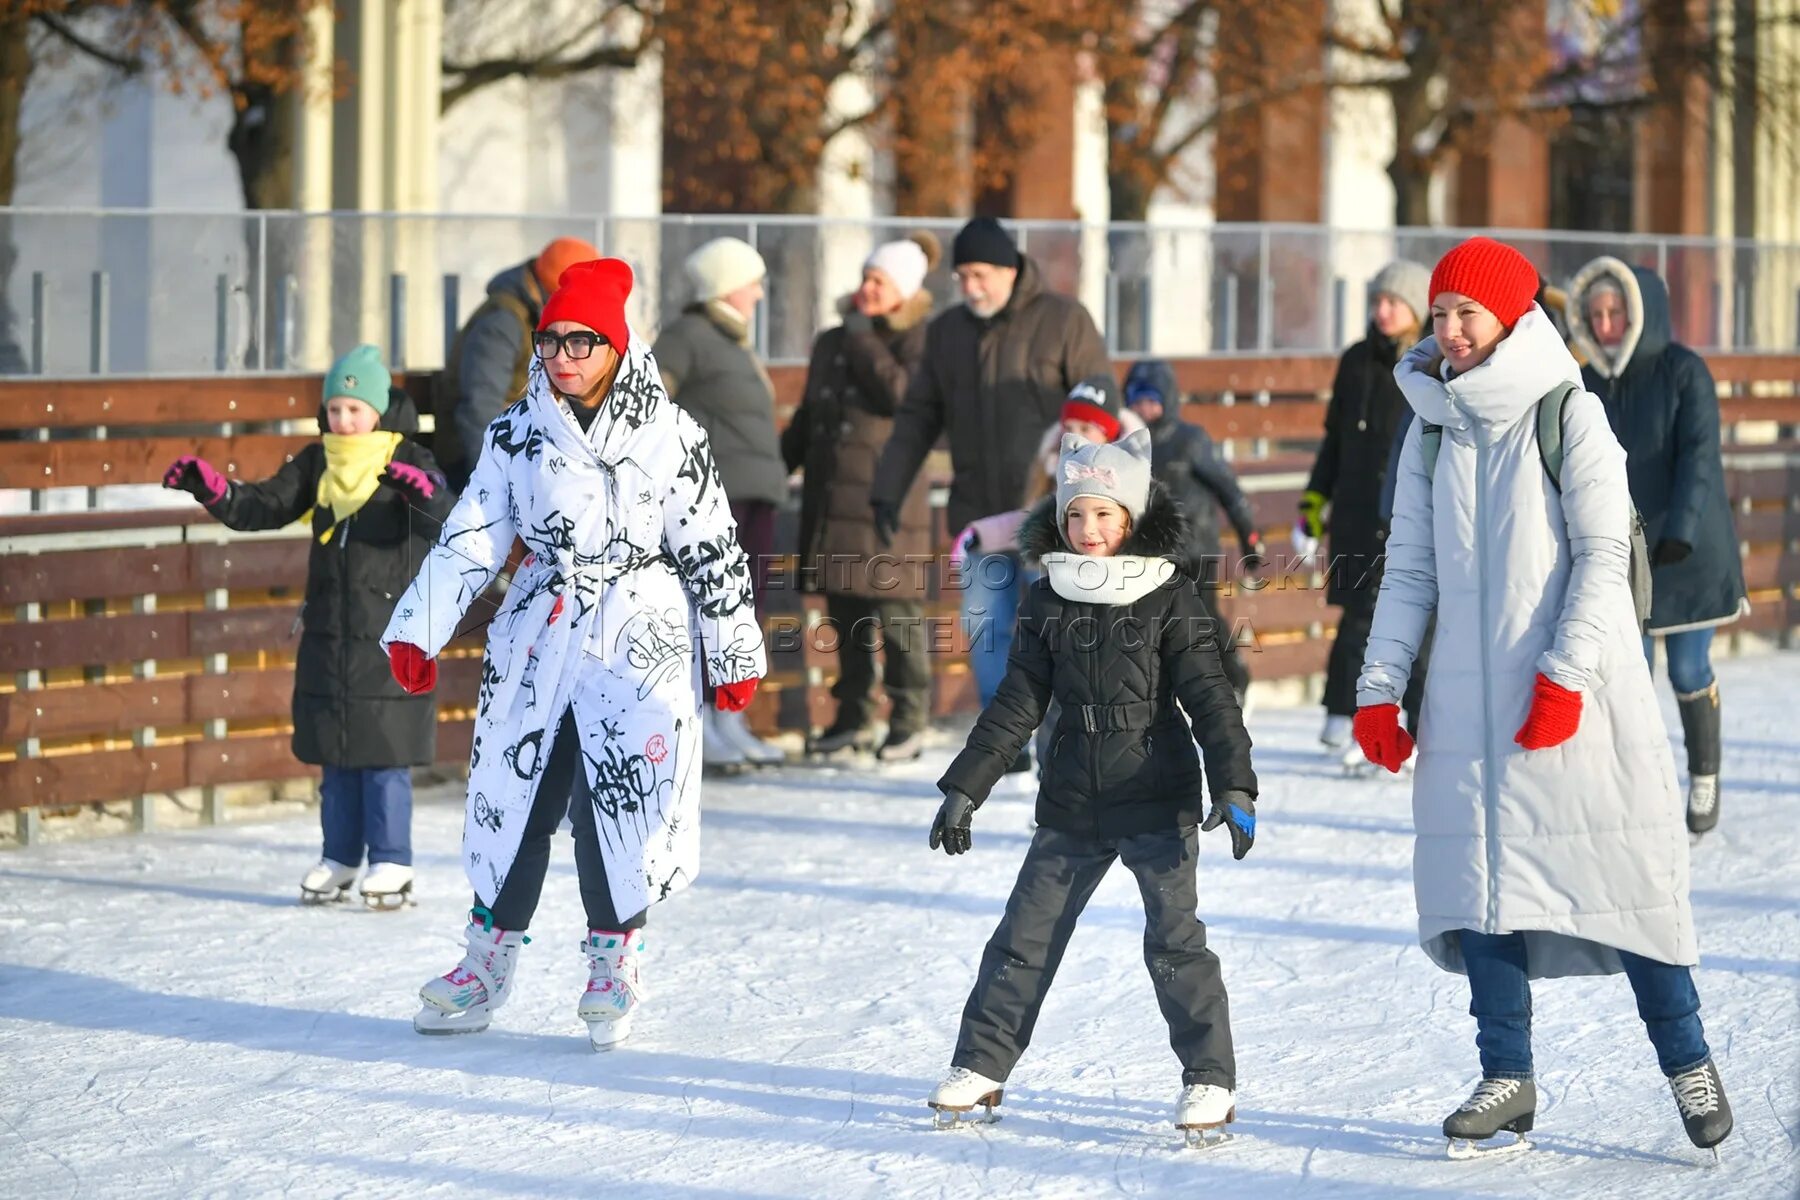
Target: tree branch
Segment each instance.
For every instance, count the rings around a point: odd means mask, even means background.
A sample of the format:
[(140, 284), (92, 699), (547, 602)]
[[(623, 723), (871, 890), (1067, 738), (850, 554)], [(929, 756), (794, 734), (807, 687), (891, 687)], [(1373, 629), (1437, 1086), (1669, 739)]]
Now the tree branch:
[(441, 69), (446, 76), (458, 76), (457, 82), (443, 89), (440, 99), (440, 113), (448, 112), (454, 105), (485, 86), (513, 77), (525, 77), (536, 80), (554, 80), (605, 68), (631, 69), (637, 66), (643, 52), (642, 41), (632, 46), (601, 46), (573, 59), (559, 60), (553, 57), (498, 59), (462, 64), (444, 62)]
[(79, 52), (119, 70), (128, 76), (135, 76), (144, 70), (145, 64), (141, 59), (124, 57), (108, 50), (78, 33), (60, 17), (47, 13), (40, 13), (35, 16), (36, 21)]

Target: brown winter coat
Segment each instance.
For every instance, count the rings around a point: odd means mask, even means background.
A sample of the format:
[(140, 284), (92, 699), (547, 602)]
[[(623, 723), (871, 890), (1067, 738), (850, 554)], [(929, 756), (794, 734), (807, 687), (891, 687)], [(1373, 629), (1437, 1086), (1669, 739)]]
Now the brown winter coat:
[(871, 497), (894, 504), (913, 485), (924, 459), (942, 433), (948, 434), (953, 474), (947, 514), (948, 529), (958, 532), (975, 519), (1019, 508), (1044, 428), (1058, 420), (1068, 392), (1080, 380), (1113, 371), (1102, 340), (1091, 316), (1077, 299), (1047, 291), (1036, 263), (1021, 255), (1022, 266), (1010, 302), (993, 319), (983, 321), (962, 304), (941, 314), (928, 325), (923, 363), (915, 373), (876, 471)]
[(804, 468), (799, 541), (800, 584), (803, 590), (890, 600), (924, 600), (931, 545), (931, 521), (926, 480), (917, 477), (906, 494), (900, 532), (891, 547), (882, 547), (875, 536), (869, 495), (877, 461), (894, 427), (894, 416), (924, 351), (932, 295), (921, 289), (894, 315), (874, 320), (872, 328), (858, 328), (847, 298), (839, 304), (849, 323), (822, 332), (815, 340), (802, 401), (782, 434), (782, 451), (788, 469)]

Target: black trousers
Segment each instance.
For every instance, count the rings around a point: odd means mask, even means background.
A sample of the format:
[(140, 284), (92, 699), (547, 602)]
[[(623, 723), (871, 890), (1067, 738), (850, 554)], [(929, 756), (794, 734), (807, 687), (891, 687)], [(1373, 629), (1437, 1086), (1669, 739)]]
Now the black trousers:
[(488, 909), (498, 929), (526, 931), (537, 908), (550, 859), (552, 838), (566, 814), (571, 821), (580, 891), (590, 930), (622, 931), (643, 928), (647, 919), (645, 909), (622, 921), (615, 911), (596, 826), (592, 798), (585, 771), (580, 768), (579, 739), (571, 709), (560, 720), (514, 862), (494, 903)]
[(1110, 840), (1089, 838), (1040, 827), (1036, 831), (1001, 921), (984, 950), (978, 977), (965, 1008), (953, 1063), (1004, 1082), (1031, 1040), (1036, 1021), (1079, 916), (1114, 860), (1121, 860), (1137, 879), (1145, 908), (1144, 957), (1186, 1084), (1204, 1083), (1235, 1089), (1235, 1064), (1226, 993), (1218, 957), (1207, 947), (1205, 926), (1197, 917), (1196, 826)]
[[(1353, 716), (1357, 709), (1356, 690), (1372, 629), (1378, 589), (1370, 588), (1350, 593), (1350, 601), (1342, 606), (1339, 623), (1327, 663), (1324, 705), (1330, 715)], [(1403, 703), (1409, 729), (1416, 739), (1420, 730), (1420, 714), (1435, 628), (1435, 615), (1428, 626), (1412, 670)]]
[(1249, 672), (1233, 636), (1231, 623), (1222, 615), (1220, 604), (1220, 594), (1217, 589), (1204, 586), (1199, 589), (1203, 605), (1214, 622), (1218, 632), (1218, 645), (1224, 673), (1234, 691), (1241, 696), (1246, 692), (1250, 679)]
[(932, 672), (927, 647), (923, 604), (915, 600), (879, 599), (831, 593), (826, 596), (827, 615), (838, 638), (839, 677), (832, 690), (839, 706), (834, 726), (858, 728), (867, 724), (871, 716), (878, 655), (886, 657), (881, 679), (891, 704), (891, 729), (902, 736), (922, 730), (928, 721)]

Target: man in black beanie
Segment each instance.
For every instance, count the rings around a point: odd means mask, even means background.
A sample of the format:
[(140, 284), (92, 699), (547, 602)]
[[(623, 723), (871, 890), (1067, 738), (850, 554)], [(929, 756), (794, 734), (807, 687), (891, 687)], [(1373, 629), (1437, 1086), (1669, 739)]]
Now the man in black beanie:
[[(888, 541), (899, 526), (900, 505), (925, 458), (942, 433), (948, 435), (953, 474), (947, 514), (948, 530), (956, 536), (976, 519), (1018, 508), (1045, 428), (1057, 421), (1070, 390), (1086, 377), (1112, 374), (1104, 343), (1090, 315), (1076, 299), (1047, 291), (1038, 268), (993, 217), (971, 219), (953, 240), (953, 264), (963, 303), (940, 314), (928, 327), (923, 361), (914, 374), (875, 472), (871, 501), (878, 534)], [(985, 707), (1004, 674), (1019, 603), (1020, 569), (1015, 553), (985, 553), (976, 545), (966, 562), (962, 610), (978, 692)], [(1029, 752), (1015, 768), (1029, 770)]]

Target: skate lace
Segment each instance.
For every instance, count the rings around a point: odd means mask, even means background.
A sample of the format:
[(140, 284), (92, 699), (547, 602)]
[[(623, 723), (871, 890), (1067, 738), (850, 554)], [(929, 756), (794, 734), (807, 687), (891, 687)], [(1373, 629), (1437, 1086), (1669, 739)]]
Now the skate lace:
[(588, 993), (607, 992), (616, 988), (627, 992), (633, 1001), (641, 1001), (644, 997), (640, 971), (636, 951), (628, 951), (621, 947), (599, 948), (584, 940), (582, 947), (590, 962), (590, 977), (587, 989)]
[(1484, 1079), (1476, 1088), (1469, 1098), (1459, 1107), (1458, 1112), (1483, 1112), (1512, 1098), (1520, 1089), (1520, 1081), (1508, 1079)]
[(1716, 779), (1694, 779), (1691, 785), (1689, 806), (1695, 813), (1703, 815), (1710, 814), (1716, 806), (1719, 792)]
[(1671, 1079), (1671, 1086), (1683, 1117), (1689, 1119), (1710, 1114), (1719, 1108), (1719, 1093), (1711, 1071), (1702, 1067)]

